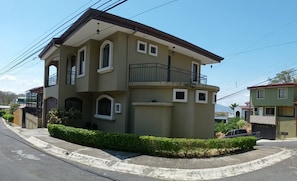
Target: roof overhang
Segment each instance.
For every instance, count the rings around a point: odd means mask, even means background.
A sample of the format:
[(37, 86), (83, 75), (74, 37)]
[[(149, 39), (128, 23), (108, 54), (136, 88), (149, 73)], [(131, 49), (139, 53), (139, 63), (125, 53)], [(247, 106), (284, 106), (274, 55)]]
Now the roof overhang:
[(295, 83), (284, 83), (280, 84), (271, 84), (265, 85), (255, 86), (247, 87), (247, 89), (257, 89), (272, 88), (287, 87), (297, 87), (297, 84)]
[[(104, 12), (92, 9), (88, 9), (66, 32), (64, 32), (59, 39), (53, 39), (44, 49), (39, 56), (41, 59), (45, 59), (52, 53), (57, 49), (57, 45), (61, 44), (74, 47), (78, 47), (79, 46), (90, 39), (101, 40), (112, 34), (116, 32), (122, 32), (147, 39), (164, 45), (168, 46), (169, 50), (187, 55), (188, 56), (200, 60), (202, 64), (209, 64), (218, 63), (223, 60), (223, 58), (208, 51), (188, 42), (176, 37), (148, 26), (117, 16)], [(99, 28), (100, 32), (101, 33), (97, 34), (98, 24), (99, 22)]]

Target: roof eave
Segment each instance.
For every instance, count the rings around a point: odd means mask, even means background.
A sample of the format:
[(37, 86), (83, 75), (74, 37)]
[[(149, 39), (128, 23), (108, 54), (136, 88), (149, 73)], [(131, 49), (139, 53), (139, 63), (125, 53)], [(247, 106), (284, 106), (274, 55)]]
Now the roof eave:
[(224, 58), (219, 56), (204, 49), (186, 41), (156, 29), (134, 21), (104, 12), (89, 8), (77, 21), (73, 23), (71, 27), (62, 34), (60, 38), (53, 39), (44, 49), (40, 54), (39, 57), (43, 57), (55, 44), (62, 44), (74, 34), (78, 30), (82, 27), (89, 21), (92, 19), (94, 19), (110, 23), (119, 26), (144, 33), (158, 38), (175, 44), (179, 46), (183, 47), (192, 51), (198, 53), (215, 61), (218, 63), (222, 61)]

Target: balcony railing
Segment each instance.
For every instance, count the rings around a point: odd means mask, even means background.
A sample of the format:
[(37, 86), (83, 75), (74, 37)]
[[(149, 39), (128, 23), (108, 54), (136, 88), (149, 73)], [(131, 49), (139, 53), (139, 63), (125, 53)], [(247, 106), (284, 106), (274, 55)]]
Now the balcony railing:
[(207, 84), (207, 76), (200, 74), (193, 74), (193, 72), (186, 70), (169, 66), (167, 65), (156, 63), (148, 63), (146, 64), (131, 64), (129, 67), (129, 81), (132, 82), (178, 82), (182, 83), (199, 84)]

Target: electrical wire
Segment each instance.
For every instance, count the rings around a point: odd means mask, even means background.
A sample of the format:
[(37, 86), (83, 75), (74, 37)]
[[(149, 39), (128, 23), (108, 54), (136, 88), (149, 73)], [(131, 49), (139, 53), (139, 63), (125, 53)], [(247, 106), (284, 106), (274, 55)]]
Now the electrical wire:
[[(89, 8), (87, 8), (73, 16), (69, 19), (63, 23), (53, 30), (40, 40), (25, 51), (19, 56), (8, 64), (3, 67), (5, 68), (0, 69), (0, 75), (4, 74), (16, 68), (26, 61), (27, 58), (29, 58), (39, 52), (44, 48), (44, 44), (52, 39), (52, 37), (53, 37), (59, 34), (65, 30), (65, 29), (70, 27), (70, 25), (67, 26), (63, 28), (63, 26), (64, 26), (70, 23), (76, 18), (87, 10)], [(81, 9), (90, 2), (89, 0), (89, 2), (80, 7), (79, 9), (72, 13), (68, 16), (66, 17), (69, 17)], [(98, 0), (90, 6), (90, 7), (94, 6), (100, 2), (102, 1), (100, 0)], [(57, 25), (53, 26), (56, 27)], [(30, 52), (35, 51), (32, 53)], [(110, 0), (109, 1), (106, 2), (110, 2)], [(43, 46), (42, 47), (42, 48), (39, 47)]]
[[(69, 25), (63, 28), (62, 27), (68, 23), (72, 21), (72, 20), (80, 15), (88, 9), (94, 6), (100, 2), (102, 1), (101, 0), (97, 1), (88, 8), (83, 11), (78, 13), (70, 19), (63, 23), (63, 21), (62, 21), (56, 25), (53, 27), (58, 27), (53, 30), (48, 34), (28, 49), (15, 59), (5, 66), (7, 68), (1, 70), (0, 75), (3, 74), (7, 73), (22, 67), (23, 66), (27, 63), (26, 60), (41, 51), (44, 47), (40, 48), (41, 44), (45, 45), (44, 44), (44, 42), (48, 42), (49, 41), (54, 37), (59, 34), (63, 31), (71, 26), (72, 25)], [(107, 4), (113, 0), (108, 0), (103, 3), (94, 9), (98, 9), (101, 8), (106, 5), (107, 5), (102, 11), (105, 12), (127, 1), (128, 0), (119, 0), (113, 3), (108, 5)], [(178, 0), (173, 0), (149, 9), (145, 11), (134, 16), (133, 17), (133, 18), (150, 11), (160, 7), (164, 6)], [(90, 0), (89, 2), (80, 7), (80, 8), (66, 17), (69, 17), (74, 14), (80, 9), (81, 9), (87, 4), (91, 2)], [(61, 23), (62, 22), (62, 25), (57, 25)], [(63, 20), (67, 19), (68, 18), (64, 18)], [(53, 36), (49, 37), (50, 35), (54, 35)], [(32, 53), (30, 52), (35, 51)], [(47, 31), (48, 32), (51, 30)]]
[[(246, 88), (244, 89), (242, 89), (238, 91), (232, 93), (217, 99), (217, 101), (220, 101), (227, 98), (232, 97), (239, 94), (240, 93), (247, 90)], [(255, 86), (260, 85), (267, 82), (270, 82), (270, 79), (269, 78), (265, 80), (254, 85)], [(290, 73), (297, 72), (297, 69), (293, 69), (289, 72), (287, 73)], [(277, 78), (277, 76), (273, 77), (275, 78), (271, 78), (273, 79)]]

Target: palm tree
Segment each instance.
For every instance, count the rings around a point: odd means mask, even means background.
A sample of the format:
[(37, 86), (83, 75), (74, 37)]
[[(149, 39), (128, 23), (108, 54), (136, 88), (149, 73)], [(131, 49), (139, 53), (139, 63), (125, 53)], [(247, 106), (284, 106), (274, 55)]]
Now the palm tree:
[(236, 103), (234, 103), (229, 106), (234, 112), (234, 108), (240, 105)]

